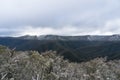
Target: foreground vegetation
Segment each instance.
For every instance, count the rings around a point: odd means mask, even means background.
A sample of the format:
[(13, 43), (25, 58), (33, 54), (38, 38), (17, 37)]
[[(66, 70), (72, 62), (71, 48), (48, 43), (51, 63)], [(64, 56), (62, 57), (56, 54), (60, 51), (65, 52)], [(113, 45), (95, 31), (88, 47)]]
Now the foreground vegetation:
[(61, 56), (56, 55), (56, 52), (54, 51), (49, 51), (45, 52), (40, 55), (38, 52), (34, 51), (27, 51), (23, 52), (21, 51), (17, 51), (11, 50), (5, 47), (1, 46), (0, 47), (0, 80), (120, 80), (120, 60), (108, 61), (107, 63), (106, 58), (97, 58), (93, 60), (91, 60), (87, 62), (77, 63), (73, 63), (63, 59)]

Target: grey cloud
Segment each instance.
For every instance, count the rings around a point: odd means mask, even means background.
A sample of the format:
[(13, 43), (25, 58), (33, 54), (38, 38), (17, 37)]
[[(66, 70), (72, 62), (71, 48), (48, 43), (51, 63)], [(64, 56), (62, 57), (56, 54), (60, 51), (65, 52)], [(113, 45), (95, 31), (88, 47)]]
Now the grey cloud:
[[(103, 31), (107, 31), (105, 30), (100, 29), (101, 27), (104, 29), (104, 27), (107, 21), (118, 18), (120, 18), (120, 13), (119, 8), (120, 10), (119, 0), (33, 0), (0, 0), (0, 28), (11, 28), (11, 31), (7, 31), (6, 29), (6, 33), (12, 33), (10, 34), (18, 33), (24, 31), (24, 30), (19, 31), (19, 29), (22, 29), (28, 26), (32, 26), (34, 28), (42, 28), (47, 27), (45, 28), (50, 28), (59, 29), (57, 28), (68, 26), (68, 25), (73, 26), (81, 31), (77, 31), (79, 32), (85, 32), (90, 31), (92, 32), (98, 29)], [(114, 30), (114, 34), (118, 28), (117, 26)], [(0, 34), (5, 34), (5, 30), (4, 32), (1, 32)], [(12, 31), (15, 27), (16, 31)], [(106, 30), (110, 30), (110, 31), (112, 30), (108, 29)], [(75, 34), (73, 33), (72, 33), (70, 34)]]

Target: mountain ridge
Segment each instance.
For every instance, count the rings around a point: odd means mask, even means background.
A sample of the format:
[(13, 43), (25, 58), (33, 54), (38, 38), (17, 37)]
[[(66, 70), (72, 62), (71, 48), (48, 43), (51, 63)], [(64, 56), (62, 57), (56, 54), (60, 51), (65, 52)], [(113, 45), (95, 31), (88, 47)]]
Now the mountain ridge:
[(112, 35), (86, 35), (72, 36), (68, 36), (54, 35), (42, 35), (38, 36), (34, 35), (35, 36), (27, 35), (26, 35), (18, 37), (13, 37), (16, 38), (20, 39), (33, 40), (60, 40), (64, 41), (77, 40), (90, 41), (120, 41), (120, 34), (116, 34)]

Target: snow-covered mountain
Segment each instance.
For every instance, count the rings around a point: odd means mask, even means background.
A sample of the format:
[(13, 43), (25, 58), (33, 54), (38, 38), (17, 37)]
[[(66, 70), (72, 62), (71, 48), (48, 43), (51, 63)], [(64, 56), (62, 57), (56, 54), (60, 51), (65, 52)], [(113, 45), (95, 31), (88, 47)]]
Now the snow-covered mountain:
[(66, 41), (73, 40), (77, 40), (90, 41), (120, 41), (120, 35), (114, 35), (106, 36), (96, 35), (92, 35), (78, 36), (66, 36), (52, 35), (46, 35), (36, 36), (24, 35), (26, 36), (17, 37), (20, 39), (25, 39), (30, 40), (28, 39), (33, 40), (59, 40)]

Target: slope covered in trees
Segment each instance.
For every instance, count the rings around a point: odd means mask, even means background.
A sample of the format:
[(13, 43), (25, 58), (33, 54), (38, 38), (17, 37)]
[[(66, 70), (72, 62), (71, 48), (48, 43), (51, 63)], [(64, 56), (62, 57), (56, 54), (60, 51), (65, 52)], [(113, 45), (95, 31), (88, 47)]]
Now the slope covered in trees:
[(10, 48), (16, 48), (16, 50), (23, 50), (21, 51), (34, 50), (39, 52), (43, 52), (51, 50), (56, 51), (57, 51), (57, 54), (59, 54), (63, 56), (65, 57), (63, 58), (69, 59), (71, 61), (77, 62), (88, 61), (95, 58), (100, 57), (108, 57), (109, 60), (118, 59), (120, 59), (120, 41), (75, 41), (77, 40), (67, 41), (51, 40), (30, 40), (20, 39), (12, 38), (8, 38), (2, 37), (4, 38), (0, 38), (0, 44), (7, 46)]
[(106, 58), (97, 58), (86, 62), (78, 63), (69, 62), (69, 61), (63, 59), (61, 56), (57, 55), (55, 51), (48, 51), (41, 54), (36, 51), (17, 51), (11, 50), (5, 47), (1, 46), (0, 47), (0, 79), (3, 80), (120, 80), (120, 60), (106, 61)]

